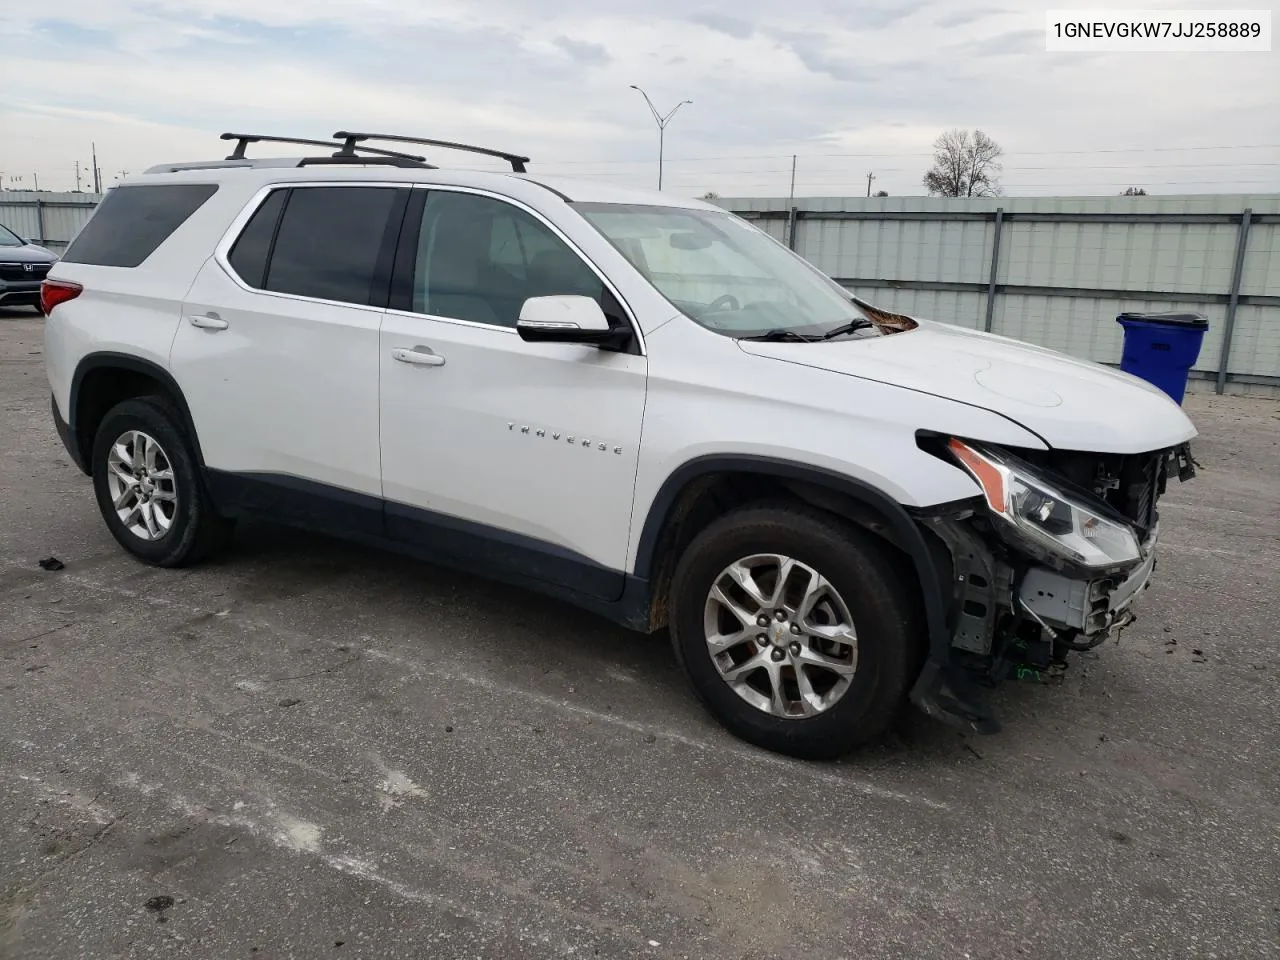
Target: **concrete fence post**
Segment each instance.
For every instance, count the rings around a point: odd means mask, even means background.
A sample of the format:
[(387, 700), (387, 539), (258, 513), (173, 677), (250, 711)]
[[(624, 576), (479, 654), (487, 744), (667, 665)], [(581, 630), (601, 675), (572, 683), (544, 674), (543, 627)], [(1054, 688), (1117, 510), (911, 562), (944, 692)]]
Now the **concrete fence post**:
[(1003, 208), (997, 208), (994, 217), (993, 246), (987, 294), (984, 327), (984, 332), (991, 332), (993, 327), (993, 318), (1000, 250), (1003, 219), (1004, 212)]
[(1215, 389), (1216, 394), (1223, 394), (1229, 370), (1230, 354), (1243, 271), (1248, 237), (1252, 215), (1252, 208), (1246, 208), (1241, 215), (1230, 289), (1229, 293)]

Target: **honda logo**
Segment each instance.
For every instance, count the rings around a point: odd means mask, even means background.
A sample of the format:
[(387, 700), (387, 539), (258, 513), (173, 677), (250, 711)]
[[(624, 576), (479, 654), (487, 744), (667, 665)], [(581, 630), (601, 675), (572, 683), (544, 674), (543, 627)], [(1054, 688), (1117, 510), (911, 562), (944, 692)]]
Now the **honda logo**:
[(29, 273), (34, 272), (35, 265), (31, 263), (23, 263), (23, 271)]

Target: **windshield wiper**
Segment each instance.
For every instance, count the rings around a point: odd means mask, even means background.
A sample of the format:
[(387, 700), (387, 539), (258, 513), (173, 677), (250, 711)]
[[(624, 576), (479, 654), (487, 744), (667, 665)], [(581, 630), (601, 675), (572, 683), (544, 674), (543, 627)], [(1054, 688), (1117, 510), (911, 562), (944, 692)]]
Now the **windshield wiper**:
[(769, 342), (798, 342), (808, 343), (815, 342), (822, 338), (814, 336), (807, 336), (785, 328), (775, 328), (760, 334), (739, 338), (746, 341)]
[(860, 330), (876, 326), (873, 321), (866, 319), (857, 319), (826, 332), (816, 339), (824, 341)]

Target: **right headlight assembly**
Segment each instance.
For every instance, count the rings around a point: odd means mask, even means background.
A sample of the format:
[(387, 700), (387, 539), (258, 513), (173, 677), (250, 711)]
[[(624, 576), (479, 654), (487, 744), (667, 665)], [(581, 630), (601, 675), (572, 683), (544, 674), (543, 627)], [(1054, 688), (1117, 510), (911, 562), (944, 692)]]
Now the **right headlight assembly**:
[(981, 449), (953, 438), (948, 441), (948, 449), (981, 487), (992, 514), (1006, 525), (1005, 530), (1053, 555), (1092, 570), (1122, 567), (1140, 559), (1142, 554), (1135, 532), (1128, 524), (1115, 521), (1064, 493), (1026, 467), (987, 449)]

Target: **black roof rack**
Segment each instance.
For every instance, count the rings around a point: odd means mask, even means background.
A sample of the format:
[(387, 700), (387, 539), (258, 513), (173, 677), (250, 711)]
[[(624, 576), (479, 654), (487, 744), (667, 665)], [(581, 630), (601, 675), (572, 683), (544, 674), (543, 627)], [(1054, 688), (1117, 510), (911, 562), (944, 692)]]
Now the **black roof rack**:
[(447, 141), (386, 134), (339, 131), (333, 134), (334, 140), (344, 140), (343, 150), (335, 156), (350, 156), (357, 150), (369, 150), (356, 144), (368, 139), (419, 144), (463, 151), (495, 157), (508, 161), (512, 166), (512, 171), (516, 173), (524, 173), (531, 158), (494, 149)]
[[(344, 143), (311, 139), (225, 132), (219, 139), (237, 141), (235, 148), (226, 160), (244, 160), (247, 145), (251, 143), (268, 142), (335, 148), (335, 153), (326, 157), (303, 158), (299, 165), (359, 162), (373, 164), (385, 164), (398, 166), (429, 167), (423, 156)], [(357, 151), (368, 156), (362, 156)]]

